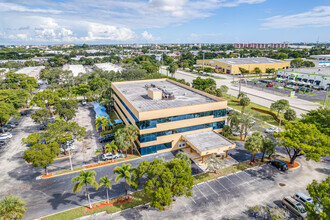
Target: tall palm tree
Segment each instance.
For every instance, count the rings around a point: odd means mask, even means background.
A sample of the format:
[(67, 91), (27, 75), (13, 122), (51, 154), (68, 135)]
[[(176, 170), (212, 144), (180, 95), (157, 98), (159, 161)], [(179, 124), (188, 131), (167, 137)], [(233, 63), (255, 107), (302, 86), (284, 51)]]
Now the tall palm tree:
[(133, 148), (134, 144), (133, 142), (137, 140), (138, 140), (138, 136), (139, 132), (137, 128), (136, 127), (132, 125), (129, 125), (125, 127), (124, 130), (126, 134), (126, 137), (130, 140), (131, 144), (131, 149), (133, 155)]
[(89, 171), (81, 171), (79, 176), (77, 176), (72, 179), (72, 183), (78, 182), (74, 185), (73, 189), (73, 193), (80, 192), (84, 185), (85, 185), (86, 189), (86, 191), (89, 203), (90, 209), (92, 209), (92, 207), (89, 193), (88, 188), (88, 184), (92, 185), (97, 191), (99, 187), (99, 186), (96, 180), (95, 179), (96, 172), (88, 170)]
[(98, 159), (98, 164), (99, 162), (99, 157), (102, 153), (102, 151), (101, 150), (97, 148), (95, 152), (95, 156), (96, 155)]
[(107, 126), (108, 126), (109, 120), (107, 117), (101, 116), (103, 117), (98, 116), (95, 120), (95, 127), (98, 132), (99, 127), (101, 126), (102, 131), (104, 132)]
[(250, 99), (248, 97), (244, 97), (242, 98), (241, 98), (239, 102), (242, 107), (242, 111), (241, 111), (243, 115), (245, 107), (249, 105), (250, 103)]
[(25, 207), (26, 202), (22, 201), (20, 197), (14, 196), (10, 195), (12, 196), (9, 196), (3, 197), (1, 201), (0, 202), (0, 218), (3, 219), (23, 219), (24, 213), (25, 213), (27, 209)]
[(106, 189), (107, 198), (107, 202), (109, 205), (109, 201), (108, 190), (111, 190), (112, 188), (111, 182), (113, 179), (114, 178), (109, 179), (108, 176), (105, 176), (100, 178), (99, 185), (101, 188), (103, 185)]
[(115, 134), (115, 140), (116, 144), (119, 148), (119, 150), (120, 148), (123, 152), (124, 150), (127, 158), (127, 151), (131, 145), (130, 139), (128, 137), (127, 139), (127, 134), (122, 130), (124, 129), (118, 129)]
[(116, 177), (115, 182), (116, 180), (117, 184), (120, 179), (124, 179), (125, 183), (126, 199), (128, 198), (128, 188), (127, 190), (128, 185), (131, 185), (131, 174), (134, 169), (135, 168), (131, 168), (131, 164), (122, 164), (122, 167), (116, 166), (113, 171), (114, 174), (119, 174)]

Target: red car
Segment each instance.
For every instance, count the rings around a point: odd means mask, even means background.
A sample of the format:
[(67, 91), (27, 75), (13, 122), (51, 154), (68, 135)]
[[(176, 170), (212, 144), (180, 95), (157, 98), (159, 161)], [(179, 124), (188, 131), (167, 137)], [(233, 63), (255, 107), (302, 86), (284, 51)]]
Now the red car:
[(274, 85), (270, 83), (265, 86), (267, 87), (273, 87)]

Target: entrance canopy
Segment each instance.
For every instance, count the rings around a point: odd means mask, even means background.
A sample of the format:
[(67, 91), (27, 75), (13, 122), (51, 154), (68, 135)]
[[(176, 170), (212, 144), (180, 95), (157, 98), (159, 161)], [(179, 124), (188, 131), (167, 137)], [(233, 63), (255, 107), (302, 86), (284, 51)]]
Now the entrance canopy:
[(235, 143), (227, 139), (221, 135), (213, 131), (206, 131), (202, 132), (184, 135), (182, 137), (188, 144), (192, 148), (201, 156), (204, 156), (220, 152), (223, 152), (236, 147)]

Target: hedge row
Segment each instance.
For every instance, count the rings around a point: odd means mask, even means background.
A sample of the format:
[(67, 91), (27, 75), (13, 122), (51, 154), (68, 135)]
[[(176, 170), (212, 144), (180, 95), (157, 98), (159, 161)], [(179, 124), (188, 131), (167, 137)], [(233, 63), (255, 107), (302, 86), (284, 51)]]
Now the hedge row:
[[(252, 107), (251, 109), (262, 113), (271, 115), (274, 119), (275, 121), (279, 123), (280, 119), (278, 118), (277, 114), (270, 110), (265, 109), (257, 107)], [(283, 117), (281, 122), (283, 126), (284, 125), (287, 123), (287, 122)]]

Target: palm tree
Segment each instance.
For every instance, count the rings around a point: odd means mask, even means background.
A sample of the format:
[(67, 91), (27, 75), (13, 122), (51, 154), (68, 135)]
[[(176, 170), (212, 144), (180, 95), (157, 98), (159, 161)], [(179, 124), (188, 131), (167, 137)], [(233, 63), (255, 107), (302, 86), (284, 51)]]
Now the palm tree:
[(10, 195), (12, 196), (9, 196), (3, 197), (1, 201), (0, 202), (0, 218), (3, 219), (23, 219), (24, 213), (25, 213), (27, 209), (25, 207), (26, 202), (22, 201), (20, 197), (14, 196)]
[(102, 151), (97, 148), (95, 152), (95, 156), (96, 155), (98, 159), (98, 164), (99, 162), (99, 157), (102, 153)]
[(244, 97), (242, 98), (241, 98), (239, 102), (242, 107), (242, 111), (241, 111), (243, 115), (245, 107), (249, 105), (250, 103), (250, 99), (248, 97)]
[(104, 89), (101, 93), (101, 95), (99, 99), (100, 103), (100, 105), (105, 106), (109, 113), (109, 115), (111, 115), (112, 105), (113, 107), (114, 100), (112, 96), (112, 90), (110, 86), (108, 88)]
[(125, 185), (126, 197), (127, 200), (128, 196), (128, 192), (127, 185), (131, 185), (131, 173), (134, 169), (135, 168), (131, 168), (131, 164), (122, 164), (122, 167), (116, 166), (113, 171), (114, 174), (119, 174), (116, 177), (115, 182), (116, 180), (117, 184), (120, 179), (124, 179), (125, 181)]
[(255, 156), (255, 154), (261, 151), (263, 142), (262, 143), (263, 139), (260, 133), (256, 132), (257, 133), (253, 133), (252, 136), (248, 137), (244, 147), (247, 151), (251, 153), (251, 158), (250, 163), (254, 162)]
[(108, 125), (109, 121), (110, 120), (106, 117), (102, 116), (103, 117), (98, 116), (95, 120), (95, 127), (98, 132), (100, 126), (101, 126), (103, 133)]
[(118, 129), (115, 134), (115, 141), (118, 147), (119, 147), (123, 152), (124, 150), (127, 158), (127, 151), (131, 145), (130, 139), (127, 138), (127, 134), (122, 130), (124, 129)]
[(85, 185), (86, 189), (86, 191), (89, 203), (90, 209), (92, 209), (92, 207), (89, 193), (88, 188), (88, 184), (92, 185), (97, 191), (99, 187), (99, 186), (95, 179), (96, 172), (88, 170), (89, 171), (81, 171), (79, 176), (77, 176), (72, 179), (72, 183), (78, 182), (74, 185), (73, 189), (73, 193), (78, 192), (80, 192), (84, 185)]
[(137, 140), (138, 140), (138, 136), (139, 132), (137, 128), (136, 127), (132, 125), (129, 125), (125, 127), (124, 130), (126, 134), (127, 139), (129, 139), (131, 143), (131, 151), (133, 155), (133, 148), (134, 144), (133, 142)]
[(107, 198), (107, 202), (109, 205), (109, 201), (108, 190), (111, 190), (112, 188), (111, 182), (113, 179), (114, 178), (109, 179), (108, 176), (105, 176), (100, 178), (99, 185), (101, 188), (103, 185), (106, 189)]

